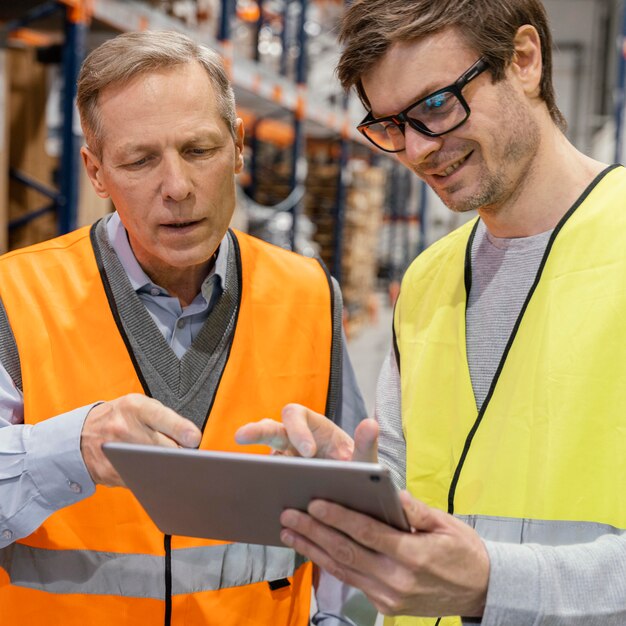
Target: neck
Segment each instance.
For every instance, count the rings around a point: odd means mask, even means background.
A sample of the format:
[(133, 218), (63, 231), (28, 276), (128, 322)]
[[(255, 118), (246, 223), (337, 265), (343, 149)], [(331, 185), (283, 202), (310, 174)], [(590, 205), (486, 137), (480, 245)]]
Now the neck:
[(490, 233), (497, 237), (510, 238), (531, 236), (553, 229), (594, 179), (607, 166), (586, 156), (577, 150), (555, 126), (551, 125), (550, 130), (543, 136), (542, 141), (523, 178), (514, 191), (506, 200), (497, 206), (480, 208), (478, 212)]
[(207, 262), (196, 266), (181, 268), (168, 267), (166, 268), (147, 268), (142, 265), (142, 267), (146, 273), (154, 283), (167, 290), (170, 295), (177, 298), (183, 308), (187, 307), (201, 291), (202, 284), (208, 275), (215, 262), (216, 253)]

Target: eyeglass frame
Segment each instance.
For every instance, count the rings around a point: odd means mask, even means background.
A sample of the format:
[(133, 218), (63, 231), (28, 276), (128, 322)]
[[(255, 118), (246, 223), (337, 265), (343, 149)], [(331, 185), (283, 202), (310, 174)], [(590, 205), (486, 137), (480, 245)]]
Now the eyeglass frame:
[[(462, 90), (466, 85), (488, 69), (489, 63), (485, 57), (481, 57), (452, 84), (437, 90), (419, 99), (411, 104), (400, 112), (395, 114), (378, 118), (374, 118), (371, 110), (357, 126), (357, 130), (376, 147), (388, 153), (396, 153), (404, 151), (406, 147), (396, 150), (384, 149), (365, 133), (366, 128), (378, 123), (390, 121), (397, 125), (404, 137), (406, 132), (406, 123), (413, 129), (429, 137), (437, 137), (442, 136), (458, 128), (465, 123), (471, 114), (471, 110), (466, 100), (462, 94)], [(407, 113), (420, 104), (445, 92), (452, 92), (464, 108), (465, 112), (465, 117), (451, 128), (439, 133), (431, 131), (420, 121), (409, 117)]]

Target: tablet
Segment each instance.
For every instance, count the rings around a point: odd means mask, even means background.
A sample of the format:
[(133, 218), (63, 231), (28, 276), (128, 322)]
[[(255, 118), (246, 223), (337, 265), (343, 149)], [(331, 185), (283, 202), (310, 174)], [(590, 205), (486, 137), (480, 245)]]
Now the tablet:
[(376, 464), (223, 452), (117, 443), (108, 443), (103, 446), (104, 453), (159, 529), (165, 534), (198, 537), (237, 542), (281, 546), (279, 516), (286, 507), (305, 510), (312, 499), (320, 498), (335, 502), (378, 519), (401, 530), (410, 530), (398, 497), (387, 470)]

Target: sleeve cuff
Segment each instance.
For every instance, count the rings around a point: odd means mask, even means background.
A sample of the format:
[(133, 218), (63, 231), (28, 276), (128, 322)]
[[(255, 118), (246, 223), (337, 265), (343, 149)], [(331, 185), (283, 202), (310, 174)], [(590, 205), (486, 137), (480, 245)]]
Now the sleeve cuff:
[(541, 602), (541, 589), (539, 583), (540, 564), (534, 551), (528, 546), (486, 541), (485, 545), (490, 559), (490, 575), (486, 606), (482, 621), (482, 626), (507, 626), (514, 623), (518, 626), (531, 626), (535, 624)]
[(83, 460), (80, 448), (80, 441), (83, 425), (88, 413), (97, 403), (95, 403), (43, 421), (33, 426), (26, 441), (27, 459), (26, 467), (39, 492), (44, 504), (52, 510), (56, 510), (82, 500), (94, 493), (95, 487)]

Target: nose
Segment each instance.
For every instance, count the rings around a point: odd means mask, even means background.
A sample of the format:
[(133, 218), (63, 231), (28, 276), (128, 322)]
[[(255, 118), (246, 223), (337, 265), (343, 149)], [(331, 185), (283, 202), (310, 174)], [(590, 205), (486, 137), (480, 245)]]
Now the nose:
[(414, 166), (418, 165), (425, 161), (432, 153), (438, 151), (441, 147), (443, 141), (442, 137), (430, 137), (419, 132), (411, 127), (407, 124), (405, 128), (405, 147), (404, 156), (407, 162)]
[(191, 173), (188, 165), (182, 155), (177, 154), (167, 154), (163, 156), (161, 166), (161, 195), (164, 201), (169, 201), (180, 202), (184, 200), (191, 194), (193, 185)]

